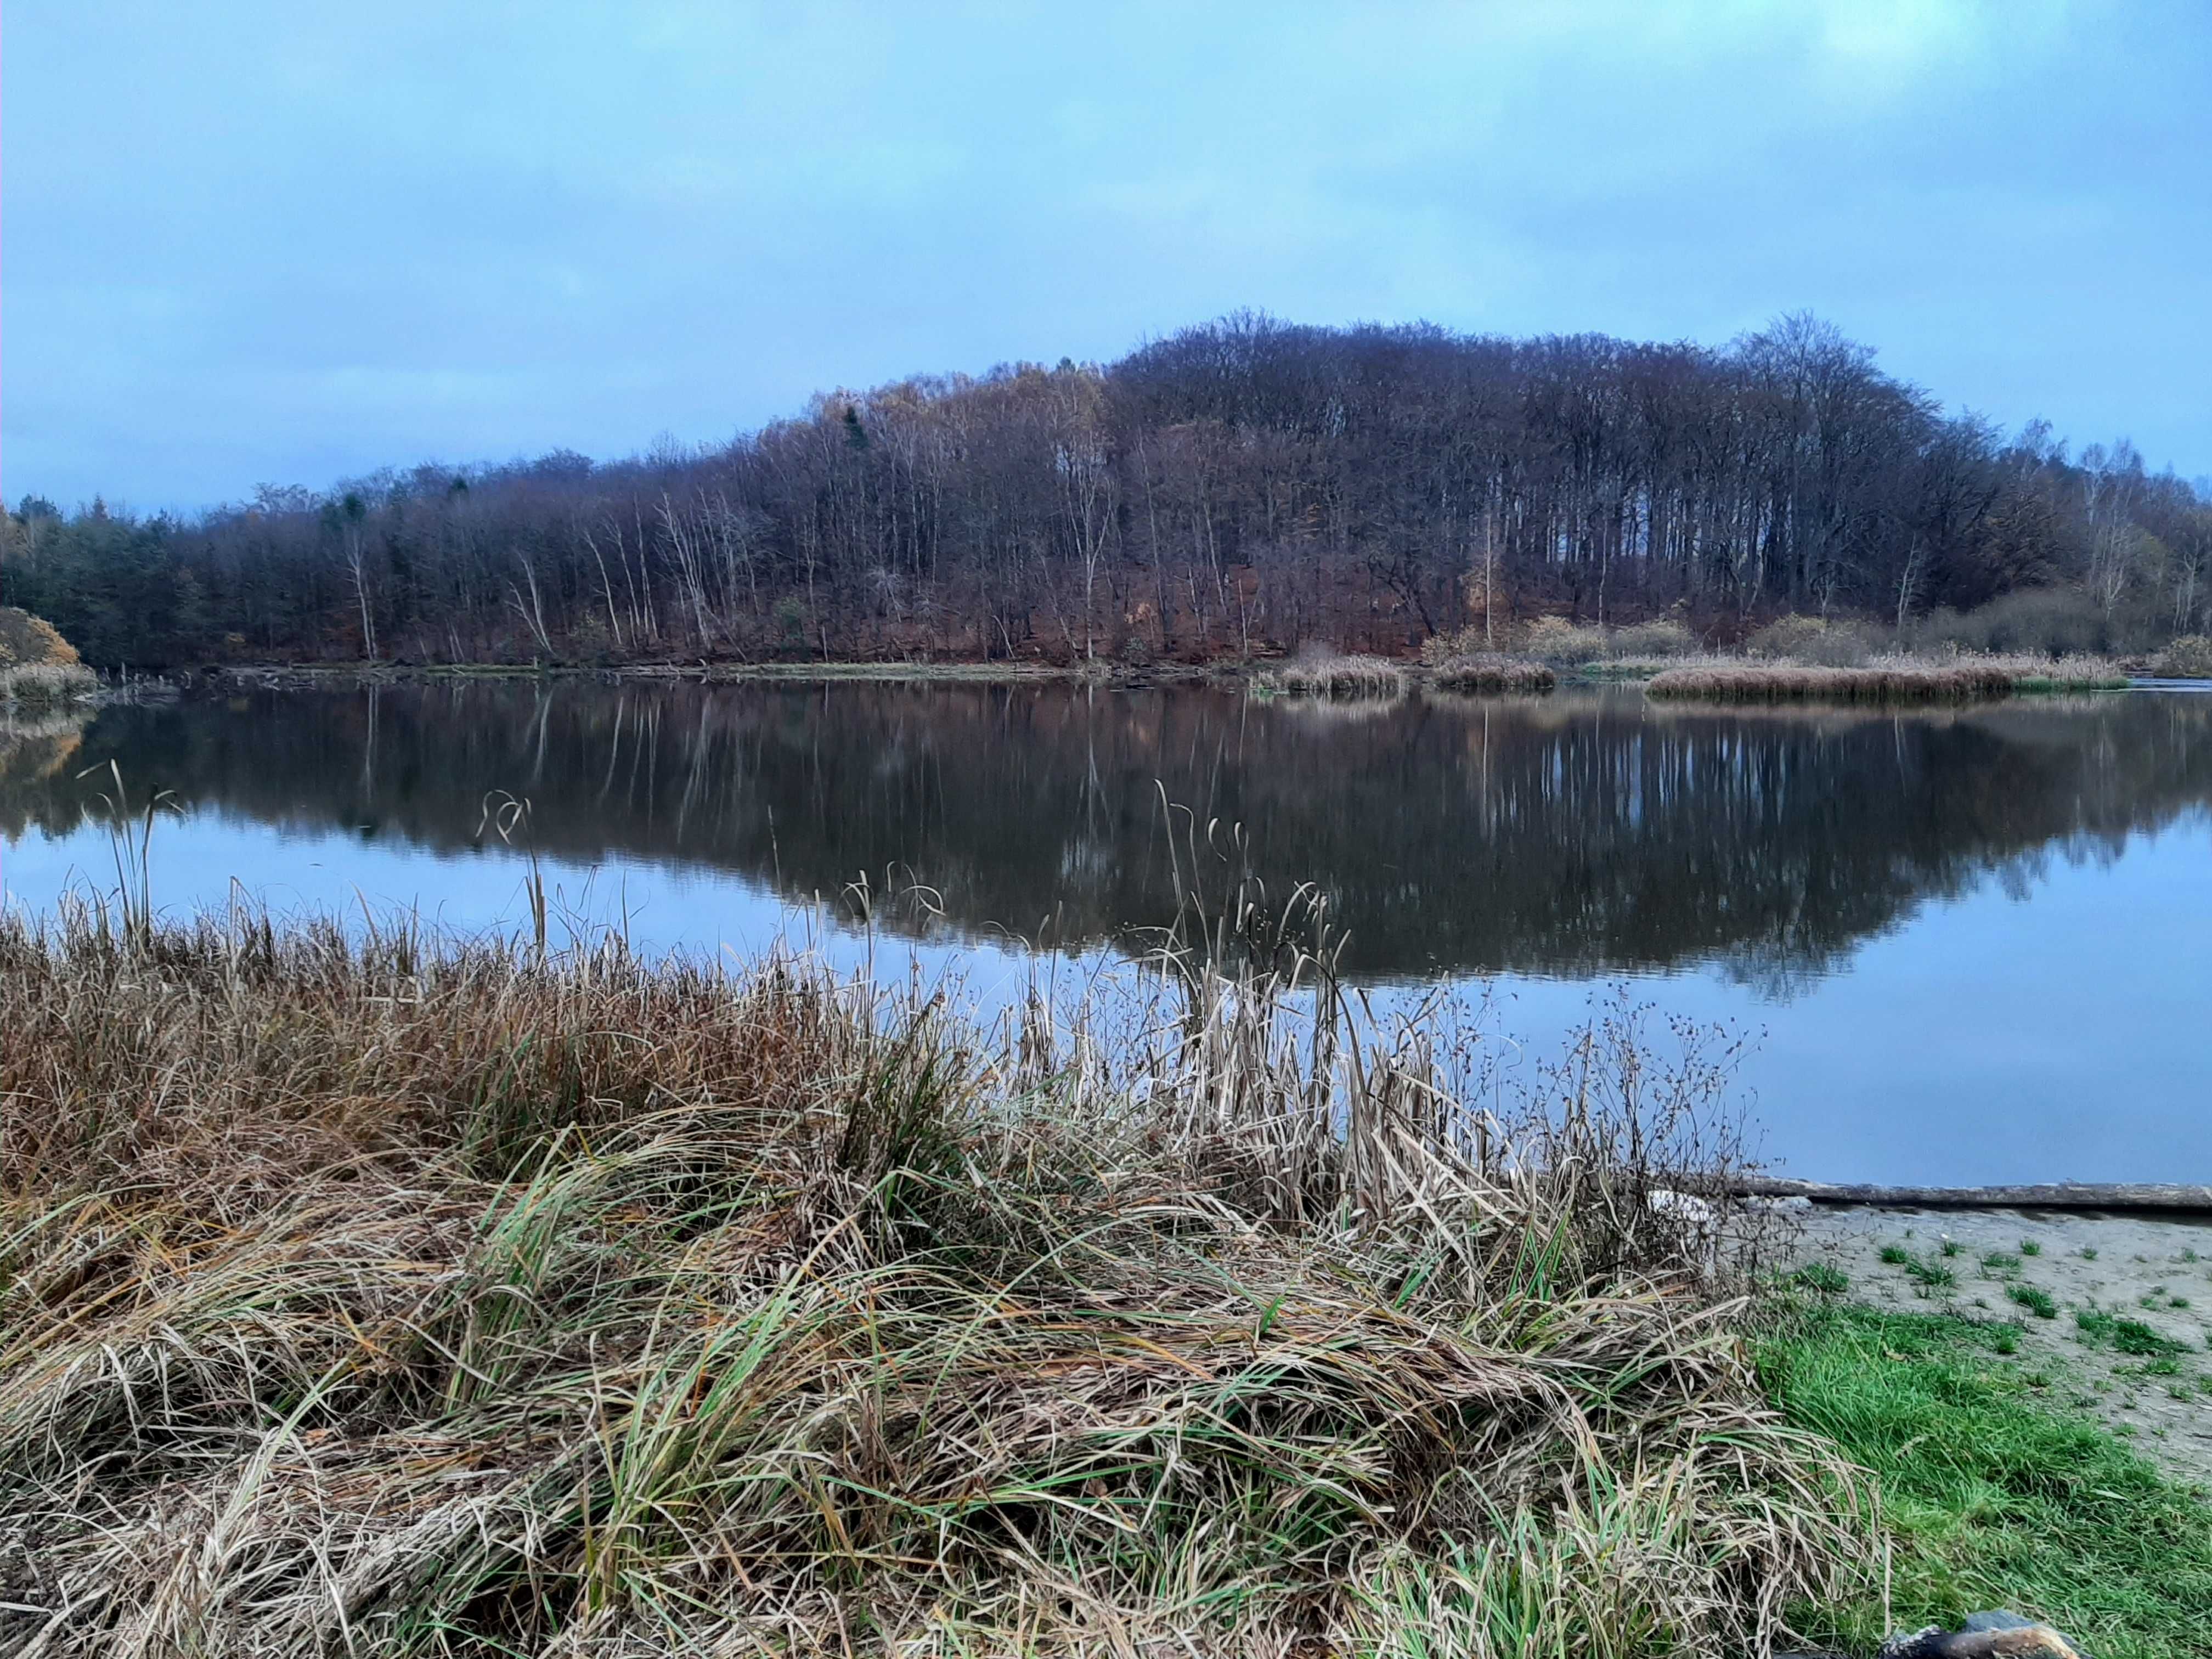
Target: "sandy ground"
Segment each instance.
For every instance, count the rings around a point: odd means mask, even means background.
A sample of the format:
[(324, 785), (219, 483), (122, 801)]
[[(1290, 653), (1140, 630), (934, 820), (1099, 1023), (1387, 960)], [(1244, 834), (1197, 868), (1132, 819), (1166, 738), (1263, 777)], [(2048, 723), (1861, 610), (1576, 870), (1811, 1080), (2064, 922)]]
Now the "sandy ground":
[[(1943, 1310), (2012, 1323), (2020, 1332), (2018, 1364), (2054, 1403), (2087, 1408), (2174, 1478), (2212, 1487), (2212, 1222), (2023, 1211), (1972, 1212), (1824, 1208), (1800, 1214), (1799, 1260), (1828, 1263), (1850, 1277), (1846, 1296), (1871, 1305), (1924, 1310)], [(2148, 1346), (2142, 1327), (2177, 1351), (2145, 1353), (2123, 1351)], [(1908, 1261), (1883, 1261), (1885, 1246), (1909, 1252)], [(2041, 1291), (2052, 1316), (2042, 1316), (2033, 1304)]]

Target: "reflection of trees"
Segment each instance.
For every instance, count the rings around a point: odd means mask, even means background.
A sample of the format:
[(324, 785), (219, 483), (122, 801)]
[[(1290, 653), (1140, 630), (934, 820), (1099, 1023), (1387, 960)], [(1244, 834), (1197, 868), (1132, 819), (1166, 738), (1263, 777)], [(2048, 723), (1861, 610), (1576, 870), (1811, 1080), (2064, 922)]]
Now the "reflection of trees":
[[(1530, 702), (1415, 700), (1362, 721), (1333, 721), (1214, 691), (1091, 692), (1073, 687), (653, 687), (506, 683), (108, 710), (88, 736), (80, 765), (117, 757), (136, 787), (168, 786), (185, 803), (273, 822), (458, 848), (471, 841), (489, 790), (531, 797), (541, 849), (578, 860), (609, 853), (729, 866), (805, 896), (894, 869), (938, 890), (951, 923), (1091, 941), (1166, 920), (1173, 907), (1158, 788), (1206, 820), (1247, 826), (1257, 872), (1280, 891), (1309, 877), (1322, 884), (1352, 939), (1347, 965), (1364, 976), (1496, 968), (1604, 973), (1717, 958), (1761, 982), (1784, 988), (1933, 896), (2057, 851), (2073, 858), (2212, 799), (2212, 699), (2134, 696), (1929, 714), (1654, 709), (1635, 694)], [(55, 773), (8, 783), (4, 821), (64, 824), (86, 787)]]

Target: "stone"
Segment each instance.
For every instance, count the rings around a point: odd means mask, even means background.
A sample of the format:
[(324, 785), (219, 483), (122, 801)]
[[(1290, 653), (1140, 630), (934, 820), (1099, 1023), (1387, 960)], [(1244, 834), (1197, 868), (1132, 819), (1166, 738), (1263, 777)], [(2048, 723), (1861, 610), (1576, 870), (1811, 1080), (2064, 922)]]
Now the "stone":
[(1937, 1626), (1891, 1637), (1881, 1650), (1881, 1659), (2091, 1659), (2053, 1627), (2004, 1610), (1971, 1614), (1958, 1632), (1946, 1632)]

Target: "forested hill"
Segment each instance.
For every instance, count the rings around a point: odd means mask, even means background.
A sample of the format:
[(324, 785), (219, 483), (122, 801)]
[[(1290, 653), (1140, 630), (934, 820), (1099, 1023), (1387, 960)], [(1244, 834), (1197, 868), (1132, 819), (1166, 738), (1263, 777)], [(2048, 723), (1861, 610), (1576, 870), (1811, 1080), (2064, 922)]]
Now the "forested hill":
[(1486, 616), (1498, 627), (1540, 612), (1622, 623), (1672, 610), (1716, 639), (1781, 610), (1862, 611), (1892, 622), (2047, 589), (2106, 645), (2200, 629), (2212, 604), (2212, 501), (2118, 445), (2070, 452), (2039, 424), (2013, 438), (1880, 371), (1869, 349), (1801, 316), (1717, 349), (1582, 336), (1520, 340), (1454, 334), (1432, 326), (1316, 328), (1239, 315), (1146, 345), (1112, 365), (1023, 366), (818, 398), (806, 413), (722, 446), (599, 465), (568, 452), (507, 465), (386, 471), (320, 494), (264, 485), (253, 502), (185, 524), (25, 501), (0, 539), (0, 599), (46, 616), (95, 663), (161, 668), (227, 659), (576, 661), (825, 655), (1158, 659), (1327, 642), (1392, 652)]

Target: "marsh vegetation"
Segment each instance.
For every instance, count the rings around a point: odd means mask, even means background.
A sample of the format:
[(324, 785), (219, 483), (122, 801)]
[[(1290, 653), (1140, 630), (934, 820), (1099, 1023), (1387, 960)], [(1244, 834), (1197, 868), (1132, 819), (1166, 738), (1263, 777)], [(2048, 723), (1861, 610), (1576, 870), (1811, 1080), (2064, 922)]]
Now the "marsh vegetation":
[(1640, 1061), (1630, 1030), (1595, 1030), (1518, 1116), (1462, 1103), (1445, 1091), (1435, 1034), (1415, 1026), (1355, 1046), (1314, 957), (1169, 973), (1173, 1000), (1116, 1036), (1043, 1001), (986, 1030), (946, 1004), (783, 958), (736, 970), (640, 960), (613, 937), (560, 949), (228, 916), (141, 930), (84, 907), (0, 927), (0, 1640), (49, 1652), (567, 1654), (661, 1650), (1249, 1653), (1316, 1644), (1370, 1654), (1763, 1650), (1794, 1610), (1863, 1591), (1875, 1516), (1864, 1482), (1840, 1455), (1765, 1404), (1705, 1252), (1652, 1183), (1700, 1146), (1698, 1081)]

